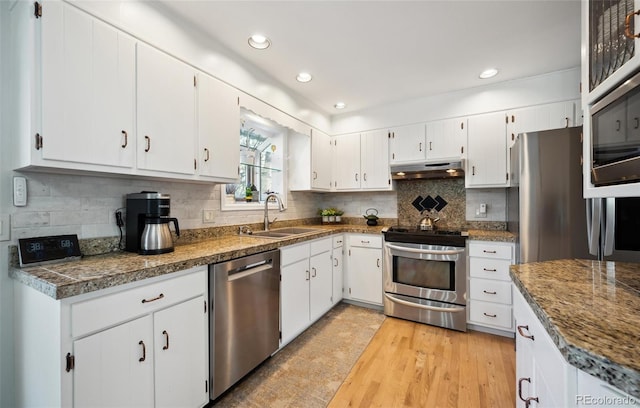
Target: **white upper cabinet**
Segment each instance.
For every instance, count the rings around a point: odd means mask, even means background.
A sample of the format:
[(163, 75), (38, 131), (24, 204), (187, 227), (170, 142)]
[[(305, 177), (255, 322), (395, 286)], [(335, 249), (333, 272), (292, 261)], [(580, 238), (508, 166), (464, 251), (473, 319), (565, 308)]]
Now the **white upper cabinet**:
[(465, 175), (465, 184), (466, 188), (481, 187), (508, 187), (508, 172), (506, 130), (506, 120), (504, 112), (492, 113), (468, 117), (468, 148)]
[(137, 160), (139, 169), (190, 175), (194, 174), (196, 166), (195, 151), (195, 70), (186, 64), (164, 53), (146, 45), (137, 43)]
[(234, 181), (238, 179), (240, 151), (238, 141), (240, 125), (240, 111), (238, 103), (238, 93), (235, 89), (212, 77), (200, 72), (197, 76), (198, 142), (198, 152), (197, 156), (198, 174), (202, 177), (218, 181)]
[(426, 146), (425, 123), (392, 128), (389, 132), (389, 136), (390, 164), (418, 162), (424, 161), (426, 157)]
[(391, 181), (389, 165), (389, 149), (388, 136), (386, 131), (363, 132), (360, 137), (360, 144), (361, 152), (360, 156), (361, 180), (361, 188), (368, 190), (386, 190), (391, 189)]
[(581, 116), (578, 108), (580, 105), (579, 101), (566, 101), (554, 103), (534, 106), (511, 110), (507, 112), (507, 132), (509, 147), (515, 142), (516, 136), (520, 133), (550, 130), (582, 125)]
[(334, 190), (390, 190), (392, 186), (389, 165), (388, 135), (386, 131), (373, 131), (360, 134), (352, 134), (340, 135), (333, 138), (334, 148)]
[(463, 157), (467, 140), (467, 118), (452, 119), (430, 122), (426, 124), (426, 157), (427, 161), (438, 161), (459, 160)]
[[(42, 123), (38, 131), (42, 141), (36, 145), (36, 150), (41, 150), (43, 165), (84, 169), (79, 163), (99, 165), (89, 169), (113, 172), (129, 172), (134, 165), (135, 40), (68, 4), (59, 2), (47, 2), (41, 20), (41, 113)], [(55, 163), (50, 161), (58, 161), (67, 163)]]
[(289, 189), (293, 191), (303, 191), (307, 190), (324, 191), (329, 191), (332, 186), (332, 139), (326, 134), (316, 129), (311, 129), (309, 134), (294, 133), (288, 139), (289, 159), (288, 163)]
[(331, 153), (331, 139), (327, 134), (315, 129), (311, 129), (311, 187), (315, 190), (329, 190), (331, 187), (332, 172)]
[(361, 177), (360, 170), (360, 134), (347, 134), (334, 136), (334, 154), (336, 166), (334, 174), (334, 188), (337, 190), (355, 190), (360, 189), (360, 181)]

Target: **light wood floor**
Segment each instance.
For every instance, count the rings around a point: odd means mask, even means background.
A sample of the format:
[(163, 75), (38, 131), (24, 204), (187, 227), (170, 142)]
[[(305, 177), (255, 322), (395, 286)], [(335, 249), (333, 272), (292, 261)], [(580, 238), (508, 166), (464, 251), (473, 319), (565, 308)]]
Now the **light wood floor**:
[(482, 408), (513, 407), (515, 403), (515, 355), (513, 339), (472, 331), (463, 333), (388, 317), (384, 322), (328, 406), (332, 408), (345, 407), (456, 407)]

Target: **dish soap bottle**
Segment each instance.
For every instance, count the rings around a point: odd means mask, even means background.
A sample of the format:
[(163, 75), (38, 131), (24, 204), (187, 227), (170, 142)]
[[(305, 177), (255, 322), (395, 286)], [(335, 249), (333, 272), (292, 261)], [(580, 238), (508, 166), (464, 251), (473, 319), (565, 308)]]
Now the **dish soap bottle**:
[(248, 202), (252, 202), (253, 192), (251, 186), (247, 186), (245, 196), (245, 201)]

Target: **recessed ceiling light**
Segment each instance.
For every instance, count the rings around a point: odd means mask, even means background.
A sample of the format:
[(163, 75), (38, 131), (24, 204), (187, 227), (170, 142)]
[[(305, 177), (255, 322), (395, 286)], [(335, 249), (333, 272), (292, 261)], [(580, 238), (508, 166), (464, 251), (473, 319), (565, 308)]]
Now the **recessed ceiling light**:
[(258, 34), (255, 34), (250, 37), (249, 36), (248, 42), (251, 47), (258, 49), (265, 49), (269, 47), (271, 43), (269, 39), (266, 37), (262, 35)]
[(483, 71), (479, 76), (480, 79), (486, 79), (491, 78), (497, 75), (498, 74), (498, 70), (495, 68), (491, 68)]
[(346, 103), (342, 102), (338, 102), (333, 106), (337, 109), (344, 109), (346, 107)]
[(312, 80), (312, 78), (311, 74), (305, 72), (301, 72), (296, 76), (297, 81), (304, 83), (308, 82)]

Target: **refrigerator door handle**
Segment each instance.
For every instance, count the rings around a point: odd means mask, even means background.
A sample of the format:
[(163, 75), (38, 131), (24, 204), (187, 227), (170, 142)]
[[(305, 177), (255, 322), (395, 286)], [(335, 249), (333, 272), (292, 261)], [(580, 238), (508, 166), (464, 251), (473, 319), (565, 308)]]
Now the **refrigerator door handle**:
[(587, 232), (589, 251), (590, 255), (599, 256), (599, 242), (601, 219), (600, 219), (602, 211), (601, 204), (601, 199), (597, 198), (590, 199), (586, 199), (586, 212)]
[(608, 256), (612, 255), (614, 247), (615, 227), (615, 198), (605, 198), (605, 204), (606, 208), (605, 213), (606, 221), (604, 227), (604, 243), (603, 256)]

